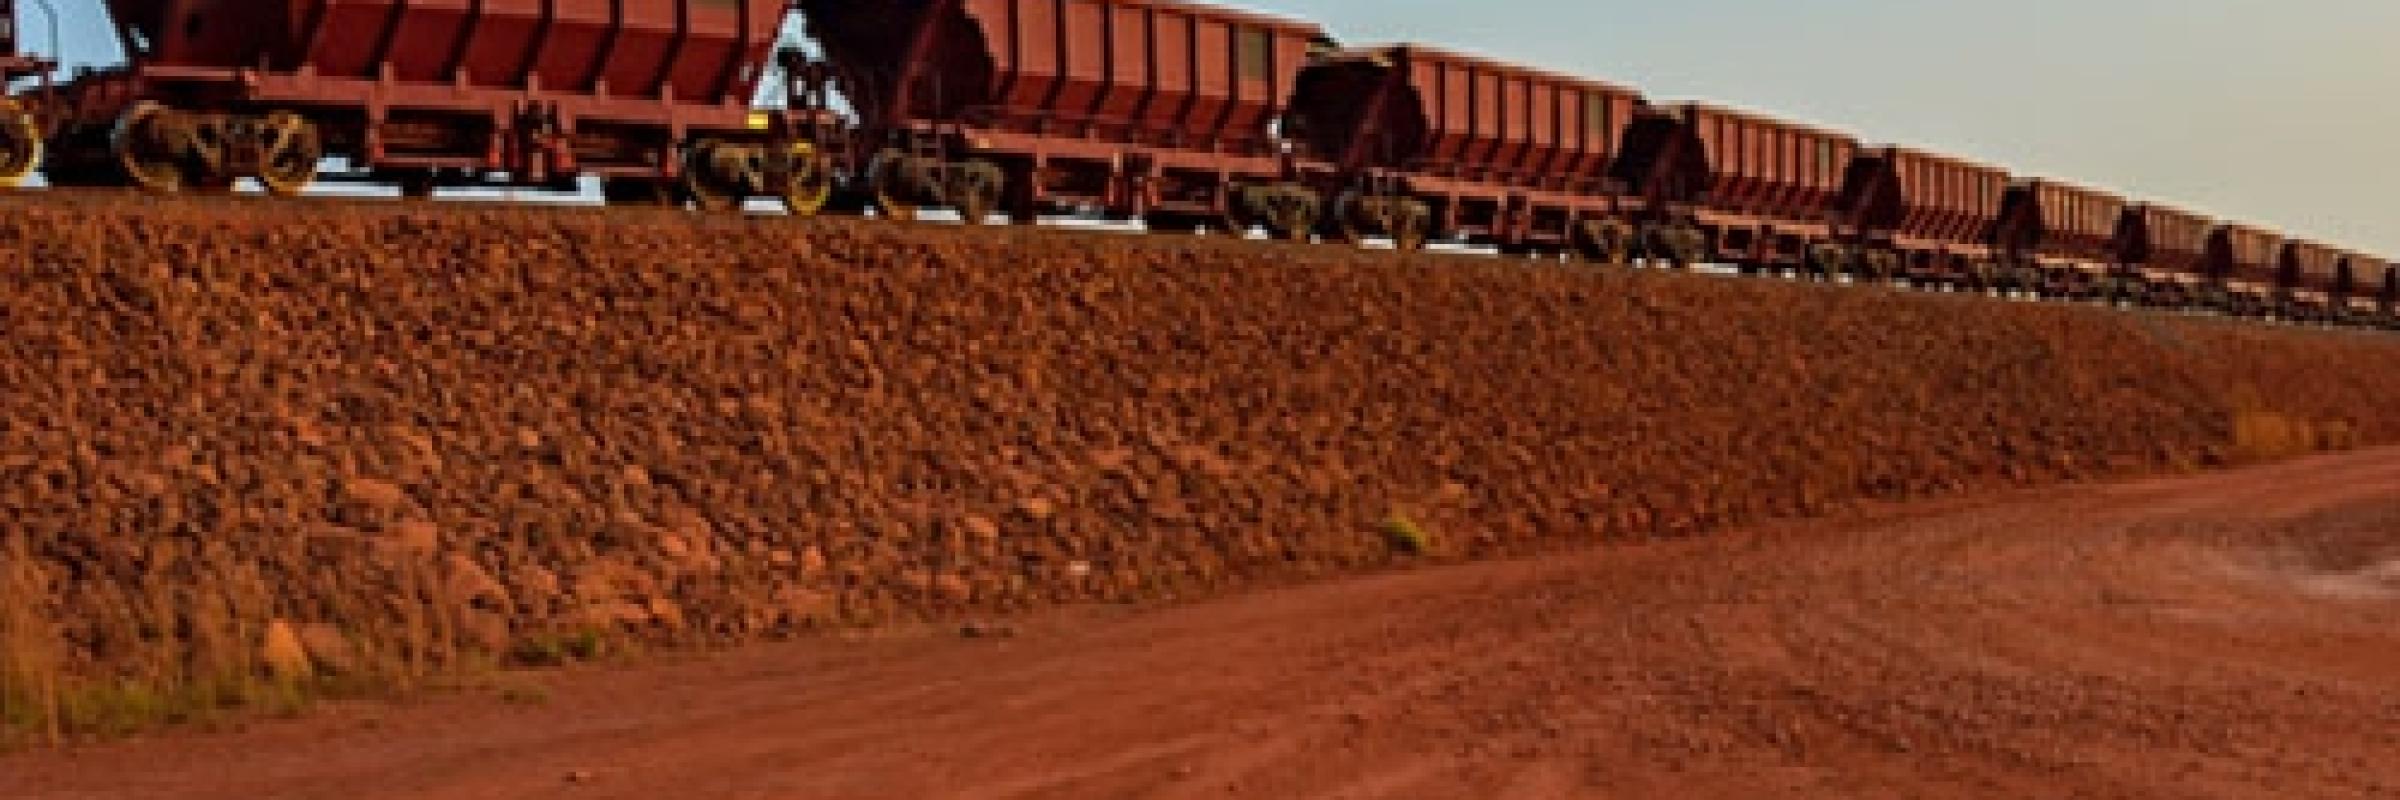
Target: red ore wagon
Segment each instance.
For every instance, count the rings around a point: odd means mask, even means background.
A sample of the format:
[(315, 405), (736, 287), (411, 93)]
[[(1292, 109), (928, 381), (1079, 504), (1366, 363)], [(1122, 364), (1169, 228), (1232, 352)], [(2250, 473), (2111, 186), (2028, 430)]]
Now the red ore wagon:
[(1993, 239), (2005, 263), (2032, 265), (2044, 275), (2044, 285), (2083, 298), (2104, 281), (2120, 278), (2119, 267), (2129, 262), (2125, 252), (2131, 225), (2127, 200), (2110, 193), (2050, 179), (2028, 179), (2009, 188)]
[(950, 205), (969, 223), (1001, 210), (1022, 221), (1051, 210), (1080, 210), (1168, 225), (1235, 223), (1273, 211), (1263, 200), (1303, 201), (1312, 197), (1287, 185), (1292, 173), (1272, 131), (1303, 65), (1329, 41), (1318, 25), (1225, 8), (1166, 0), (801, 0), (799, 8), (859, 121), (851, 173), (885, 215), (907, 217), (923, 206)]
[(1505, 249), (1569, 250), (1595, 258), (1621, 258), (1631, 244), (1629, 227), (1617, 220), (1624, 187), (1609, 174), (1641, 96), (1627, 88), (1415, 44), (1402, 44), (1323, 53), (1303, 72), (1282, 130), (1321, 177), (1316, 182), (1328, 197), (1330, 228), (1350, 239), (1383, 234), (1407, 248), (1431, 236), (1498, 245)]
[(2274, 282), (2276, 298), (2289, 316), (2320, 319), (2333, 314), (2335, 290), (2344, 264), (2343, 254), (2334, 248), (2311, 241), (2294, 239), (2283, 242), (2277, 257)]
[(1882, 147), (1862, 154), (1847, 177), (1843, 202), (1864, 232), (1866, 244), (1861, 260), (1870, 276), (1904, 273), (1916, 278), (1986, 287), (2002, 278), (1993, 241), (2012, 179), (2005, 170), (1959, 158), (1901, 147)]
[(2333, 293), (2351, 313), (2364, 313), (2389, 312), (2393, 301), (2400, 298), (2400, 270), (2380, 258), (2361, 253), (2344, 252), (2338, 269)]
[(2210, 233), (2202, 270), (2215, 297), (2209, 303), (2234, 314), (2254, 316), (2267, 314), (2276, 292), (2275, 288), (2283, 272), (2282, 258), (2284, 239), (2277, 233), (2249, 225), (2222, 222)]
[(707, 197), (727, 194), (808, 195), (822, 191), (823, 179), (793, 165), (808, 149), (788, 118), (753, 113), (750, 101), (772, 59), (786, 5), (778, 0), (111, 0), (107, 6), (129, 58), (123, 67), (84, 76), (61, 89), (49, 110), (56, 133), (49, 173), (59, 183), (128, 183), (159, 191), (220, 189), (250, 177), (274, 193), (295, 192), (314, 178), (322, 156), (340, 156), (361, 173), (398, 181), (414, 195), (442, 182), (485, 182), (572, 186), (577, 176), (594, 175), (641, 192), (681, 185)]
[(1796, 265), (1821, 259), (1826, 245), (1848, 236), (1851, 221), (1840, 204), (1848, 174), (1861, 150), (1855, 136), (1713, 105), (1689, 104), (1649, 111), (1637, 119), (1617, 171), (1645, 199), (1646, 214), (1671, 234), (1669, 245), (1694, 245), (1698, 259), (1729, 260), (1745, 266)]
[(2136, 204), (2127, 214), (2123, 257), (2127, 265), (2143, 285), (2146, 299), (2154, 304), (2177, 305), (2193, 299), (2206, 279), (2206, 261), (2211, 235), (2216, 223), (2208, 217), (2157, 203)]
[(2284, 240), (2280, 235), (2262, 228), (2236, 223), (2223, 223), (2216, 226), (2209, 235), (2202, 273), (2214, 280), (2240, 290), (2251, 290), (2275, 284), (2282, 266), (2281, 256)]

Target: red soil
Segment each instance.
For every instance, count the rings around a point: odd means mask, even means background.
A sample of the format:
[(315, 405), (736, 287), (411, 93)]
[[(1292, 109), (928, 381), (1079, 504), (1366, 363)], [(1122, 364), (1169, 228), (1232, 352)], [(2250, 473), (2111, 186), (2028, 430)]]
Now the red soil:
[(1496, 558), (1596, 540), (1651, 540), (1871, 503), (2160, 472), (2400, 438), (2400, 339), (1881, 290), (1195, 239), (504, 208), (192, 202), (37, 194), (0, 202), (0, 309), (0, 598), (0, 741), (27, 709), (65, 708), (67, 734), (112, 728), (107, 693), (129, 678), (211, 705), (211, 684), (273, 670), (402, 683), (597, 630), (646, 642), (721, 643), (1075, 603), (1185, 598), (1415, 561)]
[(184, 734), (131, 743), (0, 757), (0, 797), (976, 798), (1399, 797), (2400, 797), (2400, 509), (2400, 449), (2384, 449), (2235, 472), (1891, 508), (1844, 520), (1752, 528), (1703, 539), (1356, 579), (1171, 608), (1063, 610), (1020, 620), (1013, 637), (969, 639), (935, 631), (765, 646), (671, 664), (547, 674), (547, 702), (511, 705), (475, 692), (400, 707), (360, 706), (216, 737)]

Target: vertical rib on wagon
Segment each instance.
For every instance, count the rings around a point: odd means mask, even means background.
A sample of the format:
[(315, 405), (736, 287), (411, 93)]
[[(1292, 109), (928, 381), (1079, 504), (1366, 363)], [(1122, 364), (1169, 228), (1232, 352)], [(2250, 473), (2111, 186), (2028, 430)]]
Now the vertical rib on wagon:
[(663, 188), (678, 180), (705, 202), (713, 194), (786, 195), (794, 158), (807, 152), (786, 118), (755, 115), (749, 103), (769, 62), (786, 8), (780, 0), (113, 0), (107, 6), (129, 53), (126, 66), (82, 77), (65, 90), (69, 127), (56, 142), (52, 179), (60, 183), (129, 183), (158, 191), (222, 191), (239, 178), (254, 178), (274, 193), (292, 193), (315, 178), (320, 156), (342, 155), (365, 176), (399, 182), (409, 194), (423, 194), (438, 181), (574, 187), (580, 175)]
[[(1897, 270), (1915, 279), (1981, 289), (2037, 290), (2040, 282), (2028, 265), (2001, 264), (1994, 240), (2011, 177), (2005, 170), (1960, 158), (1902, 147), (1883, 147), (1865, 152), (1853, 165), (1841, 201), (1864, 231), (1869, 261), (1880, 255), (1896, 260)], [(1871, 269), (1869, 274), (1884, 274), (1888, 271)]]
[(1858, 140), (1847, 134), (1719, 106), (1689, 104), (1638, 111), (1613, 170), (1641, 199), (1645, 224), (1674, 238), (1691, 240), (1696, 260), (1729, 260), (1747, 268), (1802, 267), (1822, 275), (1854, 268), (1842, 246), (1855, 238), (1855, 221), (1842, 203), (1846, 176), (1860, 151)]
[[(951, 205), (972, 223), (995, 209), (1021, 220), (1047, 210), (1093, 211), (1116, 218), (1142, 217), (1160, 225), (1247, 224), (1264, 212), (1297, 215), (1314, 209), (1253, 207), (1240, 200), (1285, 182), (1291, 171), (1270, 129), (1310, 51), (1327, 40), (1317, 25), (1213, 6), (1164, 0), (803, 0), (799, 7), (860, 119), (853, 169), (874, 201), (888, 216), (912, 216), (921, 205)], [(1315, 221), (1277, 218), (1304, 236)]]
[(2208, 303), (2228, 313), (2245, 316), (2266, 316), (2273, 313), (2273, 298), (2281, 267), (2280, 256), (2284, 238), (2278, 233), (2250, 225), (2223, 223), (2210, 232), (2202, 264), (2202, 274), (2207, 280), (2210, 297)]
[(1302, 74), (1283, 131), (1310, 163), (1325, 170), (1313, 181), (1331, 202), (1336, 231), (1353, 240), (1377, 234), (1408, 248), (1428, 238), (1457, 239), (1509, 249), (1569, 250), (1598, 260), (1622, 260), (1632, 236), (1622, 218), (1625, 186), (1608, 173), (1641, 96), (1629, 89), (1421, 45), (1403, 43), (1320, 54)]
[(2335, 302), (2344, 262), (2343, 254), (2332, 247), (2306, 240), (2290, 239), (2281, 244), (2275, 272), (2272, 313), (2286, 318), (2308, 321), (2329, 321), (2337, 311)]
[(2140, 281), (2125, 269), (2124, 242), (2130, 231), (2128, 201), (2114, 194), (2051, 179), (2026, 179), (2008, 187), (1992, 238), (2002, 263), (2026, 265), (2039, 272), (2043, 294), (2083, 299), (2133, 300), (2140, 294)]

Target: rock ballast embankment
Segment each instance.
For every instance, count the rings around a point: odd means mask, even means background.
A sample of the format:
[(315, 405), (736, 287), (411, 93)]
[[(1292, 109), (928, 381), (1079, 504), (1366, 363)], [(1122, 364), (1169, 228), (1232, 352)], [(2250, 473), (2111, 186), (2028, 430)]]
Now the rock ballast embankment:
[(400, 675), (512, 656), (537, 660), (592, 649), (591, 636), (713, 641), (1069, 602), (1192, 596), (1248, 581), (1375, 567), (1411, 557), (1475, 558), (1557, 543), (1679, 536), (1753, 518), (1822, 513), (1854, 503), (2188, 468), (2400, 437), (2400, 339), (1959, 297), (1207, 240), (579, 211), (87, 201), (10, 207), (0, 223), (0, 503), (7, 508), (0, 631), (18, 645), (0, 673), (0, 698), (129, 679), (206, 693), (259, 673)]

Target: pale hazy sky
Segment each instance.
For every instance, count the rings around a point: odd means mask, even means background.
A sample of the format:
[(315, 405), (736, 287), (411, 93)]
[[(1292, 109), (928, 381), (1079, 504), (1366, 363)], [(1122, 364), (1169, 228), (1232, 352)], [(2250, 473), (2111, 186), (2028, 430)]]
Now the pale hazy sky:
[[(2022, 174), (2062, 177), (2392, 256), (2400, 253), (2400, 0), (1243, 0), (1248, 7), (1320, 21), (1346, 42), (1425, 41), (1636, 86), (1660, 100), (1708, 99), (1846, 129), (1870, 141), (1912, 144), (1993, 162)], [(61, 10), (70, 61), (105, 61), (116, 56), (98, 0), (54, 0)], [(39, 47), (47, 39), (38, 10), (21, 1), (26, 43)]]

